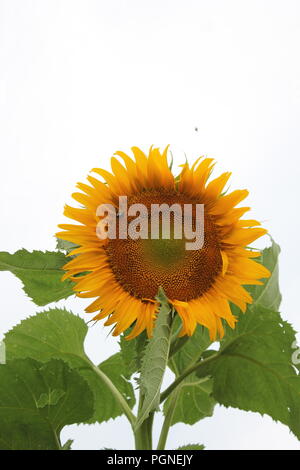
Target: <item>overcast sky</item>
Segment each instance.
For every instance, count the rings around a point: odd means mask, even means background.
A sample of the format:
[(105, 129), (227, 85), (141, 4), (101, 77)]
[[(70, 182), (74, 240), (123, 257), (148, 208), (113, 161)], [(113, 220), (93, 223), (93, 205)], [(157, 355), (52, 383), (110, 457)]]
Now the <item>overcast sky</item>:
[[(56, 0), (0, 0), (0, 145), (1, 173), (0, 196), (1, 212), (0, 249), (13, 252), (22, 247), (29, 249), (54, 249), (56, 225), (63, 222), (62, 211), (78, 181), (83, 181), (92, 167), (99, 166), (109, 168), (109, 158), (116, 149), (129, 150), (133, 144), (147, 150), (151, 144), (162, 146), (170, 144), (177, 164), (183, 163), (186, 154), (191, 161), (202, 154), (217, 159), (216, 171), (232, 170), (231, 188), (248, 188), (251, 192), (249, 200), (255, 217), (262, 221), (282, 248), (281, 260), (282, 314), (300, 332), (300, 315), (298, 304), (300, 256), (296, 245), (299, 239), (300, 77), (299, 55), (300, 33), (300, 2), (296, 0)], [(167, 447), (171, 449), (188, 442), (201, 442), (209, 449), (299, 449), (299, 443), (286, 427), (258, 414), (217, 407), (213, 418), (206, 419), (192, 427), (180, 424), (171, 429)], [(102, 447), (129, 448), (133, 446), (130, 430), (125, 417), (99, 425), (66, 427), (63, 433), (64, 439), (75, 438), (74, 448), (97, 449)], [(10, 274), (1, 272), (0, 335), (24, 318), (40, 310), (23, 293), (20, 282)], [(86, 347), (90, 357), (99, 362), (117, 350), (116, 339), (107, 338), (108, 331), (99, 323), (89, 331)], [(83, 311), (89, 302), (77, 299), (59, 302), (88, 320)], [(265, 238), (259, 246), (269, 243)]]

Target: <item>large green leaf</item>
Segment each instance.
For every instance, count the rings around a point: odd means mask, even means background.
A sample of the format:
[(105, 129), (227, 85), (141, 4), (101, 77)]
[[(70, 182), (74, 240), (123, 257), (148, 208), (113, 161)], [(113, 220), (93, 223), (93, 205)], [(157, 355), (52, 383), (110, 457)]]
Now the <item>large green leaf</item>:
[[(211, 395), (212, 381), (198, 382), (194, 374), (183, 381), (180, 386), (180, 390), (175, 393), (177, 394), (176, 407), (173, 416), (172, 425), (180, 421), (188, 424), (192, 424), (206, 416), (211, 416), (214, 405), (214, 400)], [(258, 260), (272, 272), (270, 278), (266, 280), (263, 286), (250, 286), (249, 289), (254, 300), (253, 305), (258, 305), (266, 307), (278, 307), (281, 299), (279, 290), (278, 273), (278, 257), (280, 250), (279, 246), (272, 239), (272, 246), (263, 250), (262, 255)], [(202, 327), (198, 326), (193, 336), (187, 340), (179, 350), (172, 357), (169, 362), (169, 366), (178, 378), (187, 368), (192, 366), (198, 361), (203, 353), (210, 345), (208, 330)], [(164, 414), (168, 412), (170, 406), (174, 406), (174, 391), (164, 404)], [(233, 331), (227, 325), (226, 329), (225, 342)], [(233, 314), (239, 315), (239, 308), (232, 306)], [(185, 338), (176, 340), (180, 347), (180, 341), (183, 342)], [(244, 317), (240, 315), (241, 319)]]
[(167, 365), (170, 346), (172, 310), (162, 289), (160, 289), (156, 298), (160, 303), (159, 311), (156, 319), (153, 336), (149, 341), (146, 346), (142, 361), (140, 379), (140, 386), (143, 399), (143, 403), (137, 419), (136, 427), (138, 428), (149, 415), (149, 413), (158, 408), (160, 399), (160, 391), (165, 371)]
[(277, 311), (279, 308), (282, 299), (279, 287), (279, 269), (278, 264), (279, 260), (280, 248), (278, 244), (272, 239), (272, 245), (269, 247), (263, 250), (260, 257), (255, 260), (263, 265), (271, 271), (271, 276), (264, 280), (264, 284), (261, 286), (258, 285), (254, 286), (249, 286), (248, 289), (252, 296), (254, 305), (260, 305), (266, 308)]
[(67, 262), (66, 256), (60, 252), (48, 252), (34, 251), (31, 253), (24, 249), (12, 254), (5, 252), (0, 252), (0, 271), (9, 271), (19, 278), (23, 282), (25, 292), (33, 301), (37, 305), (42, 306), (68, 297), (74, 293), (72, 288), (73, 284), (70, 280), (61, 281), (63, 274), (62, 266)]
[(76, 370), (71, 370), (65, 362), (60, 360), (53, 360), (43, 363), (28, 358), (26, 359), (15, 359), (0, 367), (0, 449), (5, 450), (20, 450), (57, 449), (61, 447), (59, 435), (63, 427), (70, 424), (84, 422), (93, 415), (93, 396), (87, 383)]
[[(76, 369), (88, 382), (95, 398), (95, 412), (89, 422), (101, 422), (122, 415), (122, 410), (107, 386), (95, 372), (94, 368), (84, 351), (84, 342), (88, 329), (84, 321), (79, 317), (61, 309), (53, 309), (38, 314), (23, 321), (6, 334), (5, 339), (7, 359), (29, 357), (41, 361), (48, 361), (52, 358), (57, 358), (66, 361), (71, 367)], [(100, 364), (99, 366), (117, 387), (132, 408), (135, 402), (133, 387), (124, 376), (124, 367), (121, 355), (118, 353)]]
[(300, 439), (300, 377), (291, 362), (293, 350), (292, 346), (295, 339), (295, 334), (291, 326), (280, 318), (279, 313), (260, 307), (252, 307), (245, 315), (241, 315), (234, 331), (229, 329), (216, 356), (198, 369), (197, 376), (202, 377), (209, 375), (213, 377), (213, 396), (221, 404), (248, 411), (252, 411), (267, 414), (273, 418), (289, 426), (293, 433)]

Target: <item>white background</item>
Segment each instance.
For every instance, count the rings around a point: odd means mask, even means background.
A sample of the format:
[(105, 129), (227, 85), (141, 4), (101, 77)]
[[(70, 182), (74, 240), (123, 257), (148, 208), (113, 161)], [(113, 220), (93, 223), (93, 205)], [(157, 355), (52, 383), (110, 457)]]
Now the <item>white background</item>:
[[(300, 34), (300, 2), (296, 0), (218, 0), (97, 0), (0, 0), (0, 159), (1, 249), (13, 252), (21, 247), (29, 249), (54, 249), (56, 225), (63, 221), (62, 212), (77, 181), (83, 181), (91, 168), (96, 166), (109, 167), (109, 158), (116, 149), (128, 150), (133, 145), (139, 145), (146, 150), (152, 142), (160, 147), (170, 143), (178, 164), (184, 161), (184, 151), (191, 160), (203, 154), (217, 159), (217, 171), (233, 170), (232, 188), (248, 188), (252, 192), (249, 201), (254, 209), (253, 215), (263, 221), (282, 248), (281, 263), (282, 315), (300, 331), (298, 300), (300, 259), (296, 246), (299, 236), (299, 159), (300, 77), (299, 56)], [(180, 424), (171, 428), (168, 449), (190, 442), (202, 442), (209, 449), (298, 449), (299, 443), (286, 427), (258, 414), (217, 407), (213, 418), (206, 419), (192, 427)], [(129, 448), (133, 445), (129, 427), (123, 417), (101, 425), (68, 427), (63, 431), (63, 439), (75, 438), (74, 448), (97, 449), (102, 447)], [(0, 273), (1, 299), (0, 334), (37, 310), (21, 289), (21, 283), (8, 273)], [(103, 360), (117, 349), (116, 340), (106, 337), (108, 331), (100, 323), (90, 330), (86, 345), (89, 355), (96, 361)], [(88, 315), (82, 313), (87, 302), (70, 298), (66, 303), (68, 308), (88, 319)]]

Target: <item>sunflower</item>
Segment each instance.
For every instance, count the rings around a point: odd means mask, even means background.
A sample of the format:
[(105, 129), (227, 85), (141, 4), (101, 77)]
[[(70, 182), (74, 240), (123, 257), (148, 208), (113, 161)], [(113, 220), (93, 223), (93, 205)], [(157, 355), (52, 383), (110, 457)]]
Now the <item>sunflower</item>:
[[(87, 179), (89, 184), (78, 183), (79, 192), (75, 192), (72, 196), (82, 207), (76, 208), (65, 206), (64, 215), (78, 223), (59, 225), (64, 231), (58, 233), (57, 237), (72, 242), (78, 246), (69, 254), (74, 258), (64, 266), (65, 274), (63, 278), (71, 278), (74, 282), (74, 289), (79, 297), (96, 299), (86, 309), (87, 313), (97, 312), (93, 320), (106, 319), (105, 325), (114, 325), (113, 335), (118, 335), (133, 326), (127, 339), (134, 338), (146, 329), (150, 338), (158, 309), (157, 290), (162, 287), (170, 303), (181, 318), (182, 324), (180, 335), (192, 335), (198, 323), (208, 328), (211, 340), (224, 335), (223, 319), (234, 329), (236, 318), (230, 310), (230, 301), (244, 312), (253, 299), (243, 285), (263, 284), (261, 280), (269, 276), (269, 271), (254, 260), (260, 253), (246, 247), (266, 232), (257, 220), (244, 220), (240, 218), (251, 208), (236, 206), (248, 196), (248, 190), (236, 190), (230, 193), (223, 192), (231, 173), (227, 172), (208, 182), (214, 165), (213, 159), (200, 157), (191, 167), (185, 162), (179, 176), (174, 177), (168, 163), (168, 147), (162, 152), (156, 148), (151, 148), (148, 155), (136, 147), (132, 147), (134, 159), (119, 150), (111, 160), (112, 173), (95, 167), (91, 172), (100, 176), (104, 181), (89, 175)], [(136, 203), (149, 207), (153, 204), (204, 204), (204, 244), (200, 250), (184, 250), (184, 241), (173, 238), (145, 239), (118, 238), (101, 240), (97, 234), (97, 226), (102, 219), (97, 214), (98, 205), (111, 204), (117, 208), (120, 195), (128, 198), (128, 205)]]

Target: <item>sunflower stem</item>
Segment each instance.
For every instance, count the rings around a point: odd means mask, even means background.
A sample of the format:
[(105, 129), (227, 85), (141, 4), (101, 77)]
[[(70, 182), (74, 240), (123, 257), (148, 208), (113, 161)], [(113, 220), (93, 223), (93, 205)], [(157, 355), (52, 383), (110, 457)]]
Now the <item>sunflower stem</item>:
[(94, 371), (101, 379), (107, 386), (110, 390), (112, 394), (122, 409), (124, 413), (129, 421), (132, 427), (134, 427), (136, 419), (135, 415), (134, 415), (124, 397), (123, 396), (115, 386), (108, 376), (98, 367), (96, 366), (90, 361), (90, 363)]
[(165, 448), (166, 443), (170, 427), (171, 427), (172, 421), (174, 414), (180, 390), (180, 387), (177, 387), (172, 396), (169, 405), (163, 424), (161, 431), (157, 448), (157, 450), (164, 450)]
[[(152, 450), (152, 428), (153, 424), (154, 412), (151, 412), (149, 415), (134, 433), (135, 439), (135, 446), (136, 450)], [(138, 412), (138, 416), (142, 406), (144, 397), (140, 389), (139, 399)]]
[(152, 432), (154, 416), (154, 412), (151, 412), (147, 421), (148, 421), (148, 431), (149, 445), (149, 449), (152, 450)]
[(162, 403), (181, 383), (187, 376), (199, 369), (203, 366), (217, 359), (220, 355), (220, 353), (217, 353), (199, 362), (188, 368), (178, 377), (175, 380), (165, 391), (161, 393), (160, 399), (160, 403)]
[(153, 417), (153, 413), (147, 418), (135, 432), (135, 446), (136, 450), (152, 450), (152, 429)]
[(161, 404), (171, 393), (171, 398), (165, 417), (161, 431), (157, 448), (157, 450), (164, 450), (167, 440), (168, 435), (171, 425), (180, 391), (180, 386), (183, 380), (189, 375), (208, 363), (216, 359), (219, 355), (219, 353), (214, 355), (195, 364), (184, 371), (183, 374), (176, 378), (176, 380), (161, 394), (160, 401)]

